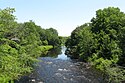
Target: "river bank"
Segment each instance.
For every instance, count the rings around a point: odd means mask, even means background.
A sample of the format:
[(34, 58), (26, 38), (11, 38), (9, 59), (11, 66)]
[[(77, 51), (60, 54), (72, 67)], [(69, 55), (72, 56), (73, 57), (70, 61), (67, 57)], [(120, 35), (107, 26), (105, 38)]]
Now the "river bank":
[(90, 66), (88, 63), (80, 62), (81, 61), (71, 59), (64, 54), (64, 52), (66, 48), (64, 47), (62, 47), (60, 51), (62, 52), (56, 52), (60, 54), (55, 55), (57, 56), (55, 57), (49, 57), (50, 54), (54, 54), (52, 53), (51, 52), (54, 52), (55, 53), (53, 49), (46, 57), (39, 57), (40, 62), (38, 62), (38, 66), (36, 66), (34, 72), (27, 77), (26, 76), (20, 79), (19, 81), (15, 82), (16, 83), (83, 83), (81, 82), (86, 83), (105, 83), (102, 76), (99, 72), (92, 68)]

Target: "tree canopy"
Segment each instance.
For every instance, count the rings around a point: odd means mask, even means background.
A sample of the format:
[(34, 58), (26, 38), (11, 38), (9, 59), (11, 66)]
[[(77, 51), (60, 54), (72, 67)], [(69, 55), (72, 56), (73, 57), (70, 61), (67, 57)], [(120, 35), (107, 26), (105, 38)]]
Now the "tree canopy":
[(7, 8), (2, 10), (0, 10), (0, 83), (7, 83), (12, 81), (15, 79), (17, 79), (23, 75), (24, 75), (31, 72), (33, 69), (34, 64), (37, 60), (36, 58), (43, 55), (44, 54), (46, 54), (48, 50), (52, 48), (52, 46), (59, 46), (60, 44), (59, 35), (58, 37), (58, 32), (54, 29), (52, 28), (48, 29), (44, 29), (37, 25), (31, 19), (29, 22), (19, 23), (16, 21), (16, 17), (12, 14), (16, 11), (15, 10), (14, 8)]
[[(68, 49), (67, 49), (66, 53), (70, 55), (71, 57), (76, 58), (89, 62), (90, 62), (98, 69), (107, 72), (108, 76), (112, 78), (109, 79), (116, 82), (120, 81), (125, 80), (124, 75), (125, 74), (124, 70), (120, 69), (112, 65), (119, 65), (124, 67), (125, 65), (125, 44), (124, 46), (125, 40), (124, 42), (125, 35), (124, 37), (125, 31), (125, 16), (124, 12), (121, 12), (119, 8), (111, 7), (107, 7), (109, 8), (100, 9), (96, 11), (96, 17), (91, 18), (91, 22), (78, 27), (73, 31), (69, 39), (67, 40), (66, 45)], [(121, 74), (121, 77), (118, 77), (118, 70)], [(112, 73), (115, 68), (115, 74), (112, 74), (111, 71)]]

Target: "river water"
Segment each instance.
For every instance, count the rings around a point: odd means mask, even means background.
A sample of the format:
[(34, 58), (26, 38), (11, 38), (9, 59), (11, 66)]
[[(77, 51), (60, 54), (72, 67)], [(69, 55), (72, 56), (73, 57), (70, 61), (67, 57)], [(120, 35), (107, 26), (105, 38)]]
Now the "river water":
[(20, 79), (19, 81), (16, 81), (16, 83), (106, 83), (103, 80), (103, 78), (100, 73), (90, 67), (88, 63), (80, 62), (77, 60), (73, 60), (72, 58), (72, 61), (69, 57), (68, 58), (65, 54), (66, 47), (62, 46), (62, 47), (55, 50), (56, 49), (52, 49), (46, 56), (47, 57), (43, 57), (37, 58), (41, 61), (37, 64), (39, 65), (35, 67), (35, 71), (31, 74), (29, 76), (25, 76)]

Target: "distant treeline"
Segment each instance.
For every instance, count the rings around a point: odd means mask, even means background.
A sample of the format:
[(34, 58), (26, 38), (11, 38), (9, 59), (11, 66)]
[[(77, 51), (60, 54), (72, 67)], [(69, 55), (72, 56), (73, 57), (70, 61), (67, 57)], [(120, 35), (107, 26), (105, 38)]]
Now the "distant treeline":
[(44, 54), (46, 54), (48, 50), (54, 47), (59, 46), (60, 46), (62, 42), (61, 41), (59, 36), (57, 30), (53, 29), (54, 28), (44, 29), (37, 25), (31, 20), (29, 22), (19, 23), (16, 21), (16, 17), (12, 14), (16, 11), (15, 10), (14, 8), (5, 8), (7, 9), (0, 10), (0, 83), (4, 83), (13, 82), (14, 79), (18, 79), (19, 77), (28, 73), (32, 71), (33, 69), (33, 63), (37, 61), (37, 59), (36, 58), (43, 55)]
[(72, 32), (70, 38), (66, 40), (68, 41), (66, 43), (67, 49), (66, 53), (72, 58), (76, 58), (81, 60), (84, 61), (89, 62), (96, 68), (104, 72), (104, 76), (106, 77), (108, 82), (118, 83), (124, 81), (125, 81), (125, 13), (120, 11), (120, 9), (119, 8), (109, 7), (108, 8), (100, 9), (96, 11), (96, 17), (94, 17), (92, 18), (90, 23), (87, 23), (82, 25), (78, 27), (73, 31)]

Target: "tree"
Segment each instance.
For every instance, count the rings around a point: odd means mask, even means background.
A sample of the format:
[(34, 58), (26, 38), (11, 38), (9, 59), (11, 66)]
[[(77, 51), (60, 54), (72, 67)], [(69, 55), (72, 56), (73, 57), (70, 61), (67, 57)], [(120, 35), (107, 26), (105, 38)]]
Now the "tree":
[(92, 24), (92, 31), (95, 33), (99, 33), (102, 29), (106, 34), (110, 34), (111, 33), (110, 30), (116, 30), (116, 32), (119, 32), (120, 29), (125, 26), (125, 14), (122, 12), (121, 12), (119, 8), (109, 7), (107, 8), (102, 9), (104, 10), (98, 9), (100, 10), (96, 11), (96, 18), (94, 18), (91, 20)]
[(85, 60), (89, 57), (92, 52), (89, 50), (92, 50), (92, 47), (90, 46), (92, 46), (94, 42), (93, 37), (93, 35), (90, 30), (91, 28), (89, 24), (86, 24), (82, 25), (78, 27), (71, 33), (71, 37), (67, 40), (66, 44), (67, 48), (66, 54), (71, 54), (69, 55), (73, 58), (78, 58), (84, 60)]
[(65, 45), (65, 43), (68, 38), (68, 37), (59, 36), (59, 39), (61, 43), (61, 45)]
[[(110, 77), (109, 80), (109, 81), (118, 82), (125, 80), (125, 73), (124, 69), (118, 67), (115, 65), (120, 65), (125, 66), (125, 44), (124, 46), (125, 40), (125, 14), (122, 12), (121, 12), (119, 8), (109, 7), (108, 8), (100, 9), (96, 11), (96, 17), (94, 18), (92, 18), (91, 22), (89, 25), (89, 26), (85, 24), (81, 26), (76, 28), (71, 34), (70, 38), (68, 39), (66, 43), (67, 49), (67, 54), (74, 58), (82, 58), (82, 60), (89, 62), (91, 62), (94, 67), (100, 70)], [(111, 73), (114, 72), (116, 73)]]
[(60, 45), (60, 40), (59, 39), (57, 30), (56, 30), (52, 28), (48, 28), (50, 29), (46, 29), (47, 40), (49, 45), (53, 45), (53, 47), (56, 46)]
[[(48, 45), (48, 41), (50, 41), (49, 38), (47, 42), (47, 39), (46, 30), (41, 28), (41, 27), (35, 24), (35, 22), (31, 21), (23, 23), (19, 23), (14, 20), (16, 19), (15, 16), (13, 14), (14, 11), (16, 11), (12, 8), (5, 8), (7, 9), (0, 10), (0, 83), (7, 83), (11, 81), (11, 82), (16, 79), (17, 79), (22, 76), (26, 74), (31, 72), (33, 70), (33, 66), (36, 61), (38, 61), (39, 60), (35, 59), (43, 54), (47, 53), (48, 50), (52, 48), (52, 46), (42, 46), (44, 45)], [(59, 38), (58, 37), (56, 30), (50, 29), (54, 32), (50, 34), (54, 35), (53, 34), (53, 33), (57, 35), (53, 37)]]
[(14, 8), (5, 8), (7, 9), (0, 10), (0, 37), (12, 38), (10, 37), (13, 36), (13, 31), (15, 27), (16, 23), (15, 20), (15, 16), (12, 14), (16, 11), (15, 10)]
[[(119, 8), (109, 7), (108, 8), (104, 8), (102, 11), (101, 9), (96, 12), (96, 18), (94, 18), (91, 20), (92, 24), (92, 32), (96, 34), (96, 39), (99, 41), (97, 42), (101, 45), (98, 45), (98, 49), (99, 48), (98, 50), (103, 50), (101, 52), (103, 53), (99, 54), (104, 58), (106, 59), (110, 59), (114, 56), (118, 56), (119, 58), (125, 54), (123, 54), (124, 52), (124, 46), (123, 48), (124, 43), (123, 45), (124, 40), (121, 40), (121, 36), (123, 36), (123, 33), (120, 33), (124, 31), (123, 28), (125, 25), (125, 14), (122, 12), (121, 12)], [(107, 41), (107, 45), (106, 43)]]
[(13, 41), (12, 38), (16, 36), (18, 31), (15, 30), (18, 30), (17, 27), (18, 24), (17, 23), (15, 20), (15, 15), (14, 17), (13, 12), (16, 11), (12, 8), (5, 8), (7, 9), (0, 10), (0, 82), (2, 83), (6, 83), (10, 81), (18, 78), (22, 75), (27, 74), (25, 73), (31, 72), (32, 68), (32, 62), (33, 64), (36, 60), (36, 59), (26, 54), (26, 52), (24, 48), (18, 44), (16, 43), (18, 42)]

